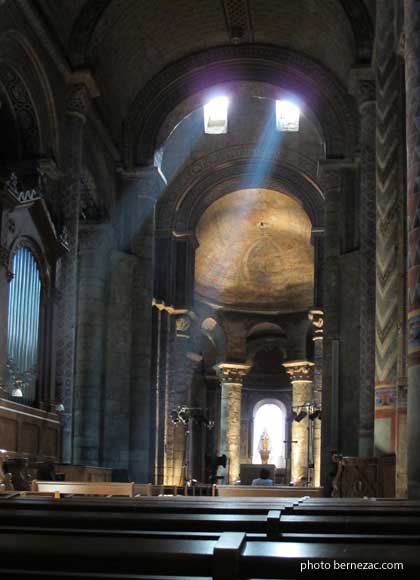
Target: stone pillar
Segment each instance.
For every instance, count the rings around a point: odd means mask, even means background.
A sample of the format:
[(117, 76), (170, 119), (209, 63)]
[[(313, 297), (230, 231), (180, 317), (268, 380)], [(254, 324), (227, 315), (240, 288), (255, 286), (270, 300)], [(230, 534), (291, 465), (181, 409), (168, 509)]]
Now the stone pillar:
[(339, 412), (339, 328), (340, 318), (339, 314), (340, 292), (339, 261), (340, 247), (339, 220), (341, 180), (341, 168), (339, 163), (331, 160), (327, 160), (319, 165), (319, 176), (326, 199), (324, 249), (324, 274), (323, 301), (325, 316), (325, 327), (323, 345), (323, 389), (322, 393), (323, 411), (322, 416), (323, 424), (321, 444), (321, 473), (322, 485), (329, 487), (331, 483), (333, 467), (332, 453), (338, 449), (339, 441), (339, 426), (338, 422)]
[(376, 102), (375, 83), (372, 70), (368, 67), (359, 67), (352, 70), (350, 85), (359, 107), (360, 123), (360, 380), (359, 405), (358, 455), (362, 457), (373, 456), (374, 406), (375, 360), (375, 319), (376, 253), (376, 175), (375, 171), (376, 131)]
[(101, 465), (103, 440), (102, 429), (105, 391), (104, 384), (106, 361), (106, 345), (107, 299), (110, 277), (110, 255), (112, 248), (112, 230), (108, 224), (80, 224), (79, 233), (79, 278), (75, 382), (74, 423), (74, 440), (73, 459), (75, 463), (91, 465)]
[(130, 458), (130, 414), (131, 370), (133, 315), (133, 306), (134, 298), (132, 290), (134, 273), (136, 268), (136, 256), (114, 250), (109, 255), (110, 276), (106, 320), (106, 366), (104, 380), (103, 420), (103, 465), (119, 469), (129, 470)]
[[(314, 369), (313, 392), (312, 401), (313, 399), (315, 409), (321, 412), (322, 408), (323, 359), (323, 336), (324, 314), (322, 310), (318, 309), (311, 309), (309, 313), (309, 318), (314, 327), (314, 334), (313, 338), (314, 346)], [(321, 480), (321, 438), (322, 430), (321, 415), (314, 419), (313, 428), (313, 449), (314, 471), (314, 486), (319, 488)]]
[(407, 406), (408, 412), (408, 498), (413, 499), (420, 499), (420, 460), (419, 453), (420, 431), (420, 224), (419, 220), (420, 206), (420, 155), (418, 150), (419, 134), (418, 122), (420, 105), (420, 45), (419, 41), (420, 19), (420, 0), (404, 0), (405, 42), (406, 100), (407, 169), (407, 184), (408, 198), (407, 202), (408, 216), (408, 402)]
[(245, 364), (235, 363), (221, 363), (215, 367), (221, 383), (221, 413), (220, 436), (220, 448), (219, 455), (225, 454), (228, 459), (228, 481), (225, 483), (234, 483), (239, 479), (240, 469), (240, 436), (241, 414), (241, 396), (243, 380), (249, 370), (250, 366)]
[(56, 285), (59, 295), (58, 313), (56, 317), (56, 334), (57, 338), (56, 361), (57, 399), (63, 402), (65, 411), (61, 414), (62, 422), (62, 459), (66, 462), (72, 462), (74, 378), (77, 303), (77, 260), (79, 229), (80, 197), (80, 180), (82, 165), (83, 131), (92, 97), (99, 95), (88, 73), (76, 73), (73, 78), (67, 94), (65, 123), (63, 164), (64, 172), (62, 191), (60, 192), (61, 200), (61, 209), (67, 235), (68, 253), (62, 258), (57, 270), (57, 280)]
[[(375, 57), (377, 118), (376, 137), (376, 199), (377, 215), (376, 238), (376, 334), (374, 446), (376, 455), (396, 454), (396, 495), (403, 496), (406, 491), (406, 459), (404, 427), (405, 419), (404, 402), (401, 407), (401, 416), (398, 409), (400, 398), (405, 399), (406, 382), (406, 242), (405, 154), (403, 62), (399, 53), (400, 41), (400, 11), (403, 3), (376, 0), (376, 13)], [(399, 416), (404, 420), (398, 421)]]
[[(193, 344), (192, 335), (192, 322), (195, 315), (185, 310), (177, 310), (169, 308), (171, 315), (170, 329), (171, 333), (170, 342), (170, 354), (168, 374), (168, 383), (166, 387), (166, 422), (165, 445), (165, 483), (180, 485), (184, 484), (184, 478), (191, 476), (191, 454), (192, 446), (190, 425), (173, 424), (170, 417), (171, 412), (179, 406), (192, 407), (192, 386), (195, 379), (195, 374), (201, 363), (201, 357), (192, 352)], [(188, 463), (189, 469), (184, 469)]]
[(292, 400), (292, 409), (298, 415), (302, 411), (306, 414), (302, 420), (298, 422), (295, 420), (292, 421), (292, 431), (291, 436), (292, 440), (291, 455), (291, 481), (298, 486), (304, 486), (308, 485), (309, 466), (308, 461), (312, 453), (310, 435), (310, 421), (308, 414), (312, 406), (312, 369), (314, 363), (306, 361), (291, 361), (283, 364), (283, 366), (290, 377), (293, 389)]
[(12, 279), (13, 275), (9, 268), (9, 259), (10, 261), (9, 251), (6, 245), (1, 244), (2, 241), (7, 242), (7, 237), (2, 233), (6, 226), (7, 225), (2, 223), (4, 218), (2, 214), (6, 213), (0, 207), (0, 306), (0, 377), (4, 379), (4, 374), (6, 369), (7, 355), (7, 333), (8, 307), (8, 300), (9, 290), (8, 285)]
[(151, 461), (153, 469), (153, 474), (152, 483), (156, 484), (160, 484), (164, 483), (164, 467), (165, 445), (166, 417), (168, 413), (167, 407), (167, 390), (169, 385), (168, 376), (168, 366), (171, 326), (170, 315), (166, 307), (160, 304), (155, 304), (153, 309), (152, 348), (152, 377), (153, 381), (152, 402), (152, 407), (154, 410), (154, 414), (152, 418), (152, 428)]
[(151, 481), (152, 475), (150, 452), (151, 418), (153, 414), (151, 395), (152, 391), (151, 355), (152, 312), (154, 272), (155, 226), (155, 213), (156, 203), (165, 185), (156, 167), (141, 167), (131, 171), (121, 172), (121, 229), (127, 233), (123, 243), (137, 258), (133, 275), (133, 300), (132, 323), (130, 417), (130, 475), (136, 481)]

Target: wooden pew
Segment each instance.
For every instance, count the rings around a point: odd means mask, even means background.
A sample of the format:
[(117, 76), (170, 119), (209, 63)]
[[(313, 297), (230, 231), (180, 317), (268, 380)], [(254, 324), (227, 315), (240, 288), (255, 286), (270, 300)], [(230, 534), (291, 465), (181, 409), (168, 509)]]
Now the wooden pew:
[(420, 573), (420, 562), (417, 545), (404, 545), (396, 543), (385, 548), (381, 543), (370, 544), (367, 549), (362, 541), (351, 544), (346, 543), (306, 542), (262, 542), (258, 539), (250, 539), (242, 532), (225, 532), (221, 534), (181, 534), (177, 536), (164, 533), (114, 531), (110, 533), (62, 529), (36, 534), (24, 529), (15, 530), (4, 525), (0, 530), (0, 543), (3, 549), (0, 564), (0, 573), (6, 578), (18, 573), (23, 577), (33, 577), (34, 573), (46, 577), (70, 577), (74, 578), (78, 575), (83, 578), (106, 577), (121, 579), (131, 575), (137, 579), (139, 573), (150, 579), (161, 577), (189, 578), (194, 577), (221, 580), (280, 578), (314, 578), (310, 566), (319, 566), (322, 561), (332, 577), (348, 577), (350, 570), (341, 567), (351, 564), (378, 562), (379, 568), (368, 572), (362, 569), (351, 570), (352, 578), (384, 578), (384, 571), (379, 566), (383, 563), (402, 563), (404, 568), (388, 575), (393, 578), (402, 573), (411, 578), (418, 577)]
[(37, 492), (52, 492), (62, 494), (72, 494), (118, 496), (126, 496), (133, 497), (134, 493), (134, 483), (97, 482), (82, 482), (60, 481), (44, 481), (32, 480), (32, 491)]
[(385, 543), (391, 543), (395, 540), (406, 543), (420, 540), (420, 515), (395, 512), (384, 514), (367, 510), (363, 515), (306, 515), (299, 512), (299, 507), (276, 500), (267, 502), (262, 498), (251, 498), (243, 502), (227, 502), (213, 497), (207, 502), (183, 498), (179, 501), (174, 498), (122, 498), (111, 500), (100, 498), (67, 498), (52, 502), (44, 498), (26, 499), (15, 501), (0, 501), (0, 521), (9, 524), (45, 528), (113, 529), (121, 530), (210, 532), (243, 531), (249, 534), (260, 534), (267, 538), (278, 538), (289, 539), (297, 537), (306, 541), (315, 541), (322, 538), (337, 542), (344, 537), (356, 542), (358, 533), (371, 543), (380, 539)]
[(308, 488), (288, 486), (259, 486), (225, 485), (217, 485), (213, 487), (215, 496), (234, 497), (282, 497), (286, 498), (291, 497), (302, 497), (307, 496), (318, 497), (322, 497), (323, 489), (321, 488)]

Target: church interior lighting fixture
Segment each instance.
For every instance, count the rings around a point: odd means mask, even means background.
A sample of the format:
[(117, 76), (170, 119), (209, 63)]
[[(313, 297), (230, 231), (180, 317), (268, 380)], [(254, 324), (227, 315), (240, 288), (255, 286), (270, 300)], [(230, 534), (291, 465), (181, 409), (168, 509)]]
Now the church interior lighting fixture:
[(296, 422), (300, 422), (307, 416), (307, 412), (302, 409), (296, 416), (294, 419)]

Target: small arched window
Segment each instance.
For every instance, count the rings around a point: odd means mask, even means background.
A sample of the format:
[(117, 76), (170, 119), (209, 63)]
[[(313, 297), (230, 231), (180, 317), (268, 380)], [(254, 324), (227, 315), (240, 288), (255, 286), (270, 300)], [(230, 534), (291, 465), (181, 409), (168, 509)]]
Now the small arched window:
[(268, 454), (268, 463), (274, 464), (279, 468), (285, 467), (286, 453), (285, 447), (286, 423), (286, 414), (284, 404), (278, 400), (270, 399), (265, 399), (256, 404), (254, 411), (253, 440), (253, 455), (252, 462), (257, 464), (262, 462), (261, 450), (265, 447)]
[(14, 254), (12, 269), (14, 275), (9, 288), (8, 327), (8, 355), (9, 379), (16, 392), (21, 391), (20, 402), (27, 404), (34, 404), (36, 400), (36, 386), (38, 374), (38, 348), (41, 294), (41, 280), (38, 265), (33, 254), (27, 246), (20, 246)]

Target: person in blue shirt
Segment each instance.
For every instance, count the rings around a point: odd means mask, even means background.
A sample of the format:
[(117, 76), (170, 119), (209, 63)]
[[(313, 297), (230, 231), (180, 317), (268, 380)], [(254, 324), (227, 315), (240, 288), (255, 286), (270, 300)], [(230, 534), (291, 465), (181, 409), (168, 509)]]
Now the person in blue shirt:
[(269, 478), (270, 474), (269, 470), (265, 468), (262, 468), (260, 473), (260, 477), (252, 480), (252, 485), (255, 486), (273, 486), (273, 480)]

